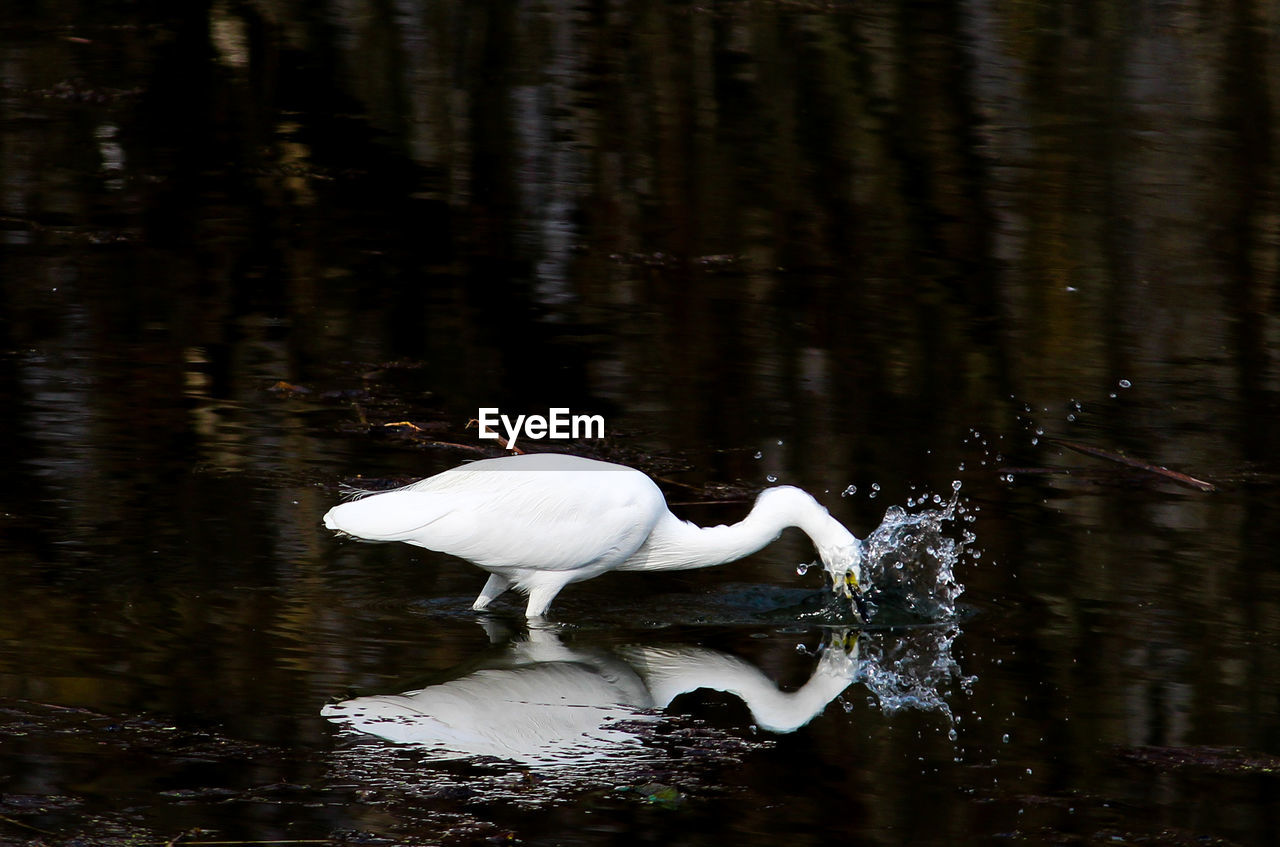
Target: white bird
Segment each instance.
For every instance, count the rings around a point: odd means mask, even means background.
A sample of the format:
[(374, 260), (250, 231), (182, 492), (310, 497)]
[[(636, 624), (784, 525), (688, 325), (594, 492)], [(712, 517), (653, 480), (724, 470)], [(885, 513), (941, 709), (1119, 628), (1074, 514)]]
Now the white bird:
[(835, 592), (859, 601), (862, 588), (862, 543), (809, 494), (790, 485), (763, 490), (746, 518), (734, 525), (703, 528), (672, 515), (658, 486), (646, 474), (626, 466), (560, 454), (543, 453), (508, 456), (472, 462), (389, 492), (365, 493), (332, 508), (324, 517), (325, 527), (366, 541), (401, 541), (464, 559), (491, 573), (472, 609), (482, 610), (511, 587), (528, 595), (527, 617), (542, 617), (557, 594), (567, 585), (611, 571), (664, 571), (702, 568), (735, 561), (763, 548), (789, 527), (799, 527), (813, 540)]

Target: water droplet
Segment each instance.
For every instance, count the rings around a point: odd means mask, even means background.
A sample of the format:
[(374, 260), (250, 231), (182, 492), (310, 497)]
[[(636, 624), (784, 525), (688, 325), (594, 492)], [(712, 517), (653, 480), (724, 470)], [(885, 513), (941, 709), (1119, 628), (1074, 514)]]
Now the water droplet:
[(770, 483), (777, 482), (777, 478), (774, 474), (770, 474), (766, 476), (766, 480)]
[(803, 576), (806, 574), (811, 565), (807, 563), (802, 563), (797, 566), (796, 571), (798, 575)]
[(1010, 741), (1010, 735), (1007, 733), (1002, 736), (1002, 743), (1008, 744)]
[(763, 458), (763, 454), (762, 451), (757, 451), (754, 456), (754, 458), (758, 460)]
[(778, 447), (779, 446), (783, 446), (784, 442), (780, 438), (777, 442)]
[(841, 497), (847, 497), (856, 494), (857, 490), (856, 485), (850, 484), (841, 492)]
[(1072, 413), (1066, 416), (1066, 420), (1069, 422), (1074, 422), (1076, 419), (1076, 415)]
[(1129, 389), (1132, 385), (1131, 381), (1127, 379), (1120, 379), (1118, 385), (1123, 389)]
[(958, 734), (955, 728), (951, 728), (948, 733), (948, 737), (950, 741), (955, 742), (958, 738)]
[(873, 491), (880, 491), (880, 487), (879, 483), (872, 483), (871, 487)]
[(952, 485), (952, 490), (958, 492), (961, 488), (963, 483), (959, 480), (953, 480)]

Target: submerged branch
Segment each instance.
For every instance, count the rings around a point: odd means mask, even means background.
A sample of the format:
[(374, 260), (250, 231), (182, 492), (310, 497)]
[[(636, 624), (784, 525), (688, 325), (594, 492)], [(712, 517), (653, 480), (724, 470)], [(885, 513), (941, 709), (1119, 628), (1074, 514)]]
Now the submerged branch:
[(41, 835), (54, 836), (55, 833), (23, 822), (4, 815), (0, 815), (0, 823), (5, 823), (24, 830), (41, 834)]
[[(495, 432), (493, 436), (504, 449), (514, 454), (525, 454), (525, 451), (517, 447), (509, 446), (509, 442), (499, 434)], [(464, 430), (469, 430), (474, 426), (479, 426), (479, 421), (476, 419), (469, 419), (465, 425)]]
[(1113, 462), (1166, 478), (1179, 484), (1205, 492), (1215, 491), (1216, 487), (1211, 483), (1195, 478), (1183, 473), (1128, 457), (1121, 454), (1077, 442), (1055, 438), (1046, 438), (1045, 440), (1065, 448), (1091, 457)]

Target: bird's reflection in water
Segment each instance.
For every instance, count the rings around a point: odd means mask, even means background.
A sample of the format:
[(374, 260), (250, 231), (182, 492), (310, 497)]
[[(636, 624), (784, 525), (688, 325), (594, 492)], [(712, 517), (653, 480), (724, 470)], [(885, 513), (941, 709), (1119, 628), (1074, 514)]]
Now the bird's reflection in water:
[(784, 692), (754, 665), (730, 654), (694, 646), (628, 646), (609, 649), (568, 645), (551, 629), (532, 628), (522, 637), (509, 641), (502, 651), (451, 680), (398, 694), (361, 697), (326, 706), (321, 713), (330, 720), (387, 740), (428, 749), (438, 758), (491, 757), (532, 765), (579, 764), (591, 756), (620, 757), (642, 754), (643, 740), (676, 696), (700, 689), (728, 692), (742, 699), (758, 726), (776, 732), (791, 732), (810, 721), (855, 680), (857, 669), (857, 636), (831, 632), (809, 680), (796, 691)]
[(435, 758), (493, 757), (531, 765), (577, 763), (594, 754), (625, 756), (638, 751), (644, 725), (659, 720), (655, 702), (640, 675), (621, 657), (604, 649), (569, 647), (552, 630), (535, 628), (453, 679), (398, 694), (365, 696), (326, 706), (321, 713), (334, 722), (380, 738), (429, 750)]
[[(867, 670), (861, 641), (878, 635), (828, 629), (808, 679), (795, 690), (785, 691), (753, 664), (732, 654), (696, 646), (632, 645), (607, 649), (568, 644), (552, 629), (534, 628), (507, 642), (502, 649), (449, 680), (399, 694), (365, 696), (325, 706), (322, 715), (353, 730), (425, 751), (434, 759), (495, 758), (532, 766), (580, 765), (596, 760), (620, 761), (655, 754), (645, 743), (664, 721), (675, 719), (662, 712), (680, 695), (702, 689), (726, 692), (742, 700), (756, 726), (775, 733), (791, 733), (811, 721), (856, 680), (880, 680), (883, 668)], [(947, 662), (953, 633), (937, 641), (948, 649)], [(872, 655), (885, 656), (881, 645), (870, 645)]]

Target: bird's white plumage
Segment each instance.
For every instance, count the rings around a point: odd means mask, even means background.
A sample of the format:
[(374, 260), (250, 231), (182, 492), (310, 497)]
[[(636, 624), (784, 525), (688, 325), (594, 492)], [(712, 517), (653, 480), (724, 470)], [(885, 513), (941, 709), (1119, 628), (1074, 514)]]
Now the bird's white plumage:
[(657, 485), (642, 472), (625, 466), (559, 454), (526, 454), (479, 461), (455, 468), (400, 489), (363, 496), (334, 507), (325, 516), (325, 526), (369, 541), (401, 541), (464, 558), (493, 574), (474, 607), (482, 608), (512, 586), (529, 594), (528, 616), (540, 616), (563, 586), (613, 570), (669, 570), (704, 567), (736, 560), (765, 546), (787, 526), (798, 526), (811, 536), (838, 588), (850, 573), (855, 586), (860, 575), (860, 543), (807, 493), (784, 486), (763, 491), (750, 515), (738, 524), (703, 529), (672, 516)]

